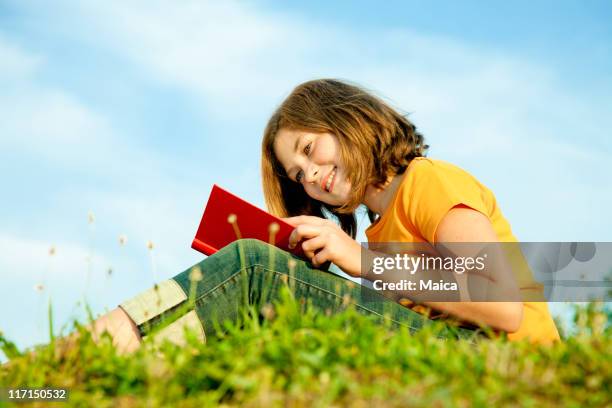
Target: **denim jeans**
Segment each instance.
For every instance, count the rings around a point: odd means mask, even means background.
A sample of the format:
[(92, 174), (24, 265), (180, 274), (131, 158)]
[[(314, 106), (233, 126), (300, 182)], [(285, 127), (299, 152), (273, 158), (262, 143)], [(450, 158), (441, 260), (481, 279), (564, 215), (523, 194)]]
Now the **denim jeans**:
[[(406, 326), (413, 332), (430, 323), (429, 319), (391, 300), (382, 297), (376, 292), (330, 272), (314, 269), (312, 265), (281, 249), (255, 239), (241, 239), (223, 248), (216, 253), (171, 279), (162, 282), (119, 305), (133, 319), (144, 339), (152, 330), (156, 331), (155, 341), (166, 339), (180, 344), (183, 340), (183, 331), (186, 326), (193, 329), (203, 341), (220, 326), (213, 323), (215, 318), (220, 324), (225, 320), (237, 321), (245, 303), (258, 304), (273, 302), (279, 298), (280, 288), (286, 283), (293, 289), (295, 298), (303, 301), (308, 300), (311, 305), (325, 313), (334, 313), (344, 309), (349, 299), (358, 312), (373, 316), (380, 324), (386, 319), (391, 326)], [(439, 337), (475, 338), (475, 331), (448, 326), (448, 330), (441, 331)], [(164, 322), (164, 318), (170, 318), (172, 323)], [(162, 330), (155, 330), (159, 326)]]

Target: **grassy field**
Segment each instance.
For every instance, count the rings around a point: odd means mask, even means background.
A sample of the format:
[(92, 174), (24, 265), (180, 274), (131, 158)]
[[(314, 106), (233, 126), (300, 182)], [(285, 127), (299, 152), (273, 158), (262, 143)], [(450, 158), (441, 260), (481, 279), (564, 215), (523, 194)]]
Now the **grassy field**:
[[(187, 332), (187, 346), (179, 347), (167, 342), (159, 347), (147, 342), (136, 354), (126, 357), (117, 355), (107, 335), (98, 346), (85, 334), (77, 345), (67, 350), (59, 346), (56, 338), (47, 346), (37, 348), (36, 354), (22, 352), (6, 338), (0, 336), (0, 347), (11, 360), (0, 370), (0, 387), (60, 387), (69, 389), (69, 405), (105, 407), (126, 406), (258, 406), (349, 406), (353, 407), (422, 406), (604, 406), (612, 404), (610, 385), (612, 381), (610, 314), (606, 304), (594, 303), (576, 308), (576, 332), (564, 338), (563, 342), (551, 347), (536, 346), (525, 343), (510, 343), (503, 339), (483, 339), (473, 343), (463, 340), (441, 340), (435, 335), (441, 328), (436, 326), (411, 334), (403, 329), (397, 330), (375, 324), (371, 319), (358, 313), (350, 306), (340, 314), (329, 316), (294, 300), (290, 291), (286, 290), (281, 301), (265, 308), (266, 320), (258, 318), (252, 307), (240, 324), (227, 324), (221, 337), (210, 337), (204, 345)], [(40, 402), (38, 406), (66, 406), (65, 402)]]

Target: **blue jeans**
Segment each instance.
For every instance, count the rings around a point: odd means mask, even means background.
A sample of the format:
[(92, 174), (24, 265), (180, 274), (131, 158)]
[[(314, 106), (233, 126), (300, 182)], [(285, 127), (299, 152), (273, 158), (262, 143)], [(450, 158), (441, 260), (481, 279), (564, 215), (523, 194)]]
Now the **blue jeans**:
[[(353, 303), (358, 312), (372, 316), (382, 324), (386, 319), (391, 326), (406, 326), (413, 332), (433, 322), (420, 314), (391, 300), (384, 298), (377, 292), (329, 272), (315, 269), (308, 263), (283, 250), (258, 240), (244, 239), (234, 242), (185, 271), (119, 305), (133, 319), (144, 339), (153, 330), (157, 331), (155, 341), (166, 339), (178, 343), (182, 342), (183, 328), (188, 327), (194, 330), (204, 342), (207, 335), (213, 335), (219, 326), (213, 322), (237, 321), (245, 304), (264, 304), (279, 299), (280, 289), (286, 284), (293, 289), (295, 298), (306, 304), (307, 299), (311, 305), (325, 313), (335, 313), (345, 309), (348, 303)], [(447, 337), (474, 338), (476, 333), (472, 330), (448, 326), (438, 336)], [(155, 327), (164, 327), (160, 331)]]

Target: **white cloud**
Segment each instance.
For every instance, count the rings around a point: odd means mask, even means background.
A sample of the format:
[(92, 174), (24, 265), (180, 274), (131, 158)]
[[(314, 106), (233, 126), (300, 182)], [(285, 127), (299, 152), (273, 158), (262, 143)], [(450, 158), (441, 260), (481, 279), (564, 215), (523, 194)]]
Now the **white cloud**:
[[(46, 242), (36, 239), (0, 233), (0, 275), (4, 279), (24, 278), (30, 283), (54, 282), (65, 283), (71, 281), (81, 283), (85, 281), (88, 269), (95, 269), (111, 264), (107, 257), (79, 244), (61, 241), (55, 242)], [(15, 274), (18, 270), (20, 274)]]
[[(205, 98), (206, 108), (216, 114), (243, 115), (248, 113), (247, 104), (256, 109), (260, 101), (278, 97), (278, 91), (288, 89), (292, 82), (287, 80), (296, 70), (304, 72), (304, 53), (318, 48), (322, 27), (311, 28), (303, 22), (290, 16), (263, 14), (243, 3), (231, 2), (188, 1), (179, 3), (158, 1), (127, 3), (123, 2), (91, 3), (81, 5), (79, 17), (86, 21), (89, 40), (101, 46), (106, 47), (141, 66), (147, 73), (160, 81), (181, 87), (186, 91)], [(232, 105), (237, 105), (239, 112), (231, 111)]]
[(6, 114), (6, 118), (0, 125), (0, 131), (4, 136), (1, 140), (3, 149), (13, 149), (58, 161), (64, 161), (68, 159), (79, 162), (87, 162), (110, 150), (108, 143), (112, 137), (112, 133), (104, 119), (91, 111), (73, 97), (62, 91), (36, 88), (22, 85), (17, 93), (3, 93), (0, 97), (0, 110)]
[(0, 94), (0, 110), (3, 119), (0, 123), (0, 146), (3, 155), (26, 155), (38, 160), (49, 160), (55, 163), (74, 164), (93, 163), (101, 157), (107, 157), (112, 151), (113, 132), (105, 118), (89, 109), (74, 96), (58, 88), (44, 86), (37, 84), (36, 77), (45, 67), (41, 59), (17, 45), (0, 42), (0, 60), (3, 64), (8, 61), (8, 66), (13, 75), (0, 77), (3, 90)]
[[(197, 229), (199, 220), (203, 211), (203, 199), (186, 189), (173, 192), (167, 191), (162, 195), (146, 194), (133, 195), (128, 193), (120, 195), (100, 192), (94, 193), (95, 200), (98, 204), (97, 212), (105, 215), (109, 225), (106, 229), (119, 227), (129, 237), (130, 245), (142, 257), (147, 257), (146, 242), (151, 240), (154, 244), (154, 252), (156, 267), (160, 277), (171, 277), (202, 259), (203, 255), (198, 254), (189, 247)], [(69, 194), (62, 199), (69, 201), (73, 194)]]
[(0, 81), (30, 76), (39, 66), (43, 60), (41, 56), (23, 52), (22, 49), (0, 34)]
[(153, 4), (120, 2), (100, 4), (89, 3), (81, 7), (79, 18), (88, 23), (90, 41), (107, 47), (134, 62), (153, 77), (200, 97), (205, 109), (217, 117), (241, 119), (267, 116), (275, 105), (300, 81), (319, 76), (332, 76), (352, 79), (378, 91), (407, 111), (413, 111), (423, 127), (453, 151), (463, 150), (465, 154), (479, 155), (483, 152), (517, 150), (516, 140), (539, 138), (542, 127), (564, 133), (573, 127), (584, 126), (594, 132), (602, 130), (596, 124), (604, 120), (603, 111), (589, 109), (593, 105), (603, 105), (603, 101), (579, 99), (570, 94), (563, 81), (545, 61), (530, 61), (441, 36), (425, 35), (403, 28), (380, 29), (375, 32), (340, 26), (334, 27), (294, 15), (261, 11), (244, 3), (187, 1), (180, 3), (159, 1)]
[(59, 169), (68, 169), (81, 175), (94, 175), (117, 180), (131, 179), (160, 181), (167, 166), (171, 165), (171, 160), (164, 152), (138, 144), (134, 137), (127, 136), (125, 130), (118, 129), (114, 123), (117, 112), (102, 112), (92, 107), (75, 92), (68, 91), (57, 84), (38, 79), (48, 72), (47, 59), (28, 50), (25, 46), (5, 40), (0, 32), (0, 105), (0, 156), (6, 162), (10, 160), (26, 160), (31, 162), (33, 169), (39, 168), (42, 163), (49, 164)]

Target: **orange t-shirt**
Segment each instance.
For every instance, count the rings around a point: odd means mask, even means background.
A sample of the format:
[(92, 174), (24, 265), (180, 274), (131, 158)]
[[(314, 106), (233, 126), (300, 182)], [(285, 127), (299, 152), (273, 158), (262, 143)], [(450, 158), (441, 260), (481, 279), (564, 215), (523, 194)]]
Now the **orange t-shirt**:
[[(452, 164), (427, 158), (415, 158), (406, 171), (390, 206), (383, 215), (365, 230), (369, 242), (425, 242), (434, 243), (437, 226), (450, 210), (460, 204), (480, 212), (489, 218), (500, 242), (517, 242), (507, 221), (503, 216), (491, 191), (467, 172)], [(559, 334), (545, 302), (523, 302), (523, 318), (518, 331), (507, 335), (510, 340), (519, 340), (528, 337), (532, 342), (549, 343), (560, 339)], [(519, 278), (519, 287), (522, 293), (541, 291), (541, 286), (535, 285), (533, 281)]]

